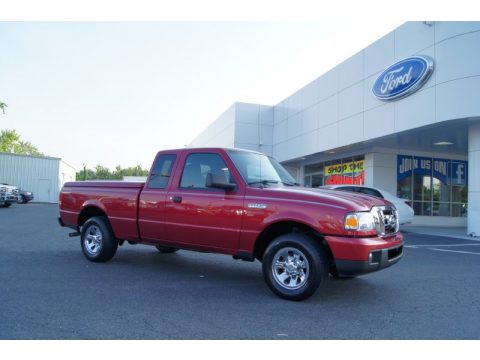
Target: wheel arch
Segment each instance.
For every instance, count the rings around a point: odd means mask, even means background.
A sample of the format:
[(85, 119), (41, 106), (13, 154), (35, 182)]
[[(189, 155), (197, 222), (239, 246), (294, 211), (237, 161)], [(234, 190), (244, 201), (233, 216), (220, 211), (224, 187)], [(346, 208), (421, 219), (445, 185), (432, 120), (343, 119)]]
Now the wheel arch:
[(78, 227), (79, 227), (83, 226), (87, 220), (93, 217), (97, 216), (101, 216), (106, 218), (109, 223), (108, 217), (105, 211), (99, 207), (94, 205), (86, 205), (81, 211), (78, 217), (78, 223), (77, 221)]
[(307, 224), (293, 220), (285, 220), (281, 221), (278, 221), (267, 226), (259, 235), (255, 243), (254, 252), (254, 257), (260, 261), (261, 261), (266, 250), (270, 243), (280, 236), (291, 233), (297, 233), (304, 234), (316, 240), (325, 252), (331, 268), (334, 268), (335, 264), (333, 254), (328, 244), (324, 238), (323, 235)]

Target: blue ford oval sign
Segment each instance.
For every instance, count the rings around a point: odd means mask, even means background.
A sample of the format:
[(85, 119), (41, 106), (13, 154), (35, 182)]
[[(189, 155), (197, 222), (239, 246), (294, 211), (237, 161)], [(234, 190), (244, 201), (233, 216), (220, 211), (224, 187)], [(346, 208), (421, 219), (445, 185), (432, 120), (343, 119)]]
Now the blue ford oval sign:
[(392, 65), (382, 72), (375, 82), (372, 89), (374, 96), (381, 100), (395, 100), (409, 95), (418, 90), (427, 80), (433, 71), (434, 64), (433, 59), (427, 56), (414, 56), (402, 60)]

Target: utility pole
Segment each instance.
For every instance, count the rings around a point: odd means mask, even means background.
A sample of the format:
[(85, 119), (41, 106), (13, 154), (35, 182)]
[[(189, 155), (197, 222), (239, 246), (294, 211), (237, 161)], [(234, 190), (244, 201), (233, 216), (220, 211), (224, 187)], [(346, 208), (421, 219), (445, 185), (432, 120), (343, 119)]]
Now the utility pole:
[(85, 163), (83, 164), (84, 170), (84, 181), (86, 181), (86, 164)]

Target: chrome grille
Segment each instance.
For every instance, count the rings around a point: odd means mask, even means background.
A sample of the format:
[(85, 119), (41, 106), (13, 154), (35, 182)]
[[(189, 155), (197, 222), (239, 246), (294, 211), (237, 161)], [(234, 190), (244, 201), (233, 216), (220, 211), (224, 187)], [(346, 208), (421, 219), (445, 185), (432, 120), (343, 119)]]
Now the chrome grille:
[(376, 214), (376, 224), (377, 232), (380, 236), (392, 234), (398, 232), (399, 228), (398, 211), (392, 206), (380, 206), (375, 208), (374, 214)]

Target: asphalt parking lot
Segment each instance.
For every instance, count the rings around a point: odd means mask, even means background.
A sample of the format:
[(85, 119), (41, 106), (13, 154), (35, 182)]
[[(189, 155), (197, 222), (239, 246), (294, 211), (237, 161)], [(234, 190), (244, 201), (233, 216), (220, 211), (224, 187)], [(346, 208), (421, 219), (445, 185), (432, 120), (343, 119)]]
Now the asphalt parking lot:
[(302, 302), (284, 301), (272, 294), (263, 281), (260, 264), (236, 261), (227, 256), (180, 251), (174, 254), (160, 254), (154, 247), (123, 245), (111, 262), (100, 264), (90, 263), (81, 252), (78, 238), (68, 238), (69, 230), (60, 228), (57, 223), (57, 205), (27, 204), (0, 209), (0, 339), (480, 339), (480, 241), (448, 238), (406, 233), (406, 246), (403, 259), (396, 265), (380, 272), (349, 280), (330, 280), (325, 290)]

